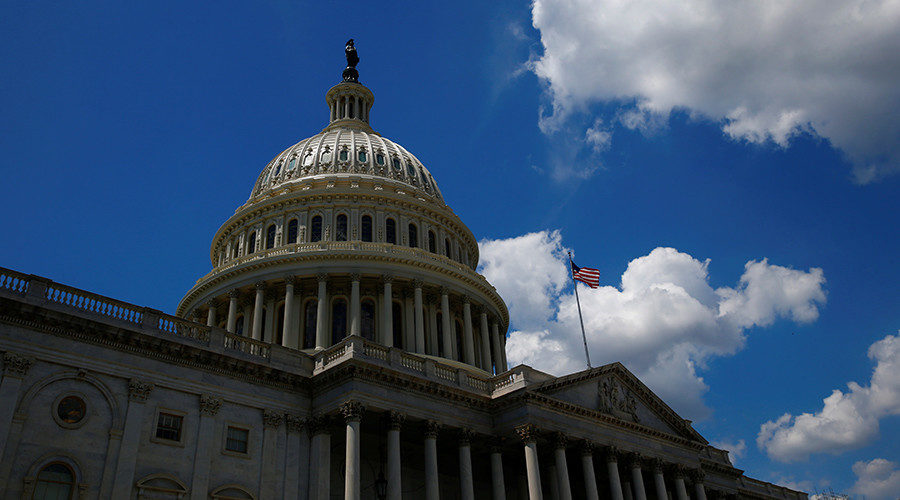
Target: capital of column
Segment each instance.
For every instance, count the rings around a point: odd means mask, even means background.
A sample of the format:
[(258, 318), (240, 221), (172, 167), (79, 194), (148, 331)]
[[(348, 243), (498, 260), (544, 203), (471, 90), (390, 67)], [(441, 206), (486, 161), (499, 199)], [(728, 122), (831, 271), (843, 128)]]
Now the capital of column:
[(579, 446), (582, 456), (592, 456), (594, 451), (595, 447), (594, 443), (590, 441), (585, 439), (580, 442)]
[(322, 272), (316, 274), (317, 281), (321, 283), (322, 282), (327, 282), (328, 278), (328, 273)]
[(301, 432), (306, 425), (306, 422), (304, 418), (298, 415), (290, 414), (285, 414), (285, 421), (288, 432)]
[(357, 272), (355, 272), (350, 274), (350, 278), (351, 282), (359, 282), (361, 279), (361, 273)]
[(702, 484), (705, 480), (705, 473), (700, 469), (696, 469), (689, 471), (689, 478), (696, 483), (700, 483)]
[(676, 464), (672, 466), (672, 469), (674, 474), (677, 479), (684, 479), (686, 475), (686, 470), (684, 466), (680, 464)]
[(284, 277), (285, 284), (288, 285), (294, 285), (296, 279), (295, 275), (288, 275)]
[(211, 416), (215, 416), (221, 408), (222, 403), (221, 399), (210, 394), (200, 394), (200, 411), (202, 415)]
[(390, 430), (394, 430), (399, 431), (401, 428), (405, 420), (405, 415), (399, 412), (394, 410), (390, 410), (386, 416), (387, 423)]
[(229, 290), (227, 294), (229, 298), (239, 298), (240, 294), (238, 290), (239, 289), (234, 288), (234, 289)]
[(384, 284), (389, 284), (393, 282), (394, 278), (394, 276), (390, 274), (383, 274), (381, 277), (381, 283)]
[(206, 301), (205, 305), (209, 308), (212, 309), (216, 308), (217, 304), (216, 298), (215, 300), (214, 298)]
[(606, 458), (607, 462), (618, 462), (618, 456), (620, 453), (617, 447), (613, 446), (608, 446), (606, 449)]
[(634, 452), (635, 453), (630, 453), (627, 457), (629, 465), (631, 469), (642, 468), (644, 459), (640, 453)]
[(505, 439), (499, 436), (494, 436), (489, 439), (489, 446), (492, 453), (501, 453)]
[(416, 289), (420, 289), (422, 288), (424, 284), (423, 280), (416, 278), (417, 279), (413, 279), (412, 283), (414, 288)]
[(265, 281), (259, 281), (254, 284), (254, 285), (257, 291), (261, 290), (265, 290), (266, 286), (266, 285)]
[(312, 436), (323, 434), (330, 434), (329, 427), (331, 419), (326, 415), (314, 415), (306, 420), (306, 425), (308, 433)]
[(436, 438), (440, 431), (441, 425), (437, 421), (431, 420), (425, 421), (424, 436), (427, 438)]
[(4, 375), (8, 375), (16, 377), (24, 377), (27, 372), (34, 363), (34, 359), (29, 357), (23, 356), (9, 352), (3, 354), (3, 360), (4, 366), (3, 370)]
[(535, 425), (531, 424), (526, 424), (519, 426), (515, 427), (515, 431), (519, 436), (522, 441), (526, 444), (531, 443), (535, 443), (538, 437), (539, 431)]
[(340, 411), (342, 415), (347, 423), (354, 421), (360, 421), (365, 406), (362, 403), (354, 401), (347, 401), (340, 406)]
[(469, 446), (474, 435), (474, 431), (468, 428), (460, 428), (457, 433), (458, 441), (460, 446)]
[(665, 464), (663, 460), (659, 458), (653, 458), (651, 461), (652, 466), (654, 473), (658, 474), (662, 474), (664, 469)]
[(271, 428), (276, 428), (280, 426), (284, 420), (284, 414), (280, 412), (274, 410), (270, 410), (266, 409), (263, 413), (263, 421), (264, 427)]
[(450, 291), (449, 287), (443, 286), (441, 286), (440, 289), (440, 294), (443, 295), (449, 295)]
[(556, 432), (553, 436), (554, 447), (557, 449), (565, 449), (568, 444), (568, 436), (561, 432)]
[(136, 401), (146, 401), (154, 387), (153, 382), (146, 382), (134, 378), (128, 381), (128, 399)]
[(462, 299), (463, 304), (470, 304), (470, 298), (468, 295), (464, 295), (463, 294)]

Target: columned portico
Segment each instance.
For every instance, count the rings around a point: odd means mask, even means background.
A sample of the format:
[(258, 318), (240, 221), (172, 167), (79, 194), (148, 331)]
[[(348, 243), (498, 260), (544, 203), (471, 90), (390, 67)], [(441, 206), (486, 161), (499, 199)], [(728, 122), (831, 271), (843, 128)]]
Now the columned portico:
[(695, 500), (707, 500), (704, 480), (705, 482), (705, 476), (702, 470), (695, 470), (691, 475), (694, 483), (695, 491)]
[(436, 440), (441, 425), (435, 421), (426, 421), (424, 428), (424, 454), (425, 476), (425, 496), (426, 500), (439, 500), (440, 496), (439, 489), (439, 483)]
[[(587, 500), (599, 500), (599, 495), (593, 461), (593, 444), (587, 441), (582, 443), (581, 452), (583, 473), (585, 485), (585, 495)], [(666, 500), (664, 497), (660, 500)]]
[(526, 424), (515, 429), (524, 444), (524, 453), (527, 477), (529, 500), (543, 500), (543, 495), (541, 485), (540, 472), (537, 448), (537, 437), (538, 431), (536, 427), (530, 424)]
[(554, 440), (555, 447), (554, 451), (556, 470), (558, 477), (558, 490), (560, 500), (571, 500), (572, 496), (566, 457), (566, 450), (568, 439), (563, 433), (557, 433)]
[(400, 434), (400, 430), (404, 420), (404, 416), (400, 413), (395, 411), (390, 411), (387, 418), (389, 427), (387, 439), (387, 471), (386, 500), (401, 500), (402, 496), (401, 465)]
[(344, 496), (345, 500), (359, 500), (360, 496), (360, 422), (362, 413), (364, 408), (361, 403), (351, 401), (342, 404), (340, 409), (346, 424), (345, 474), (345, 479)]
[(310, 454), (309, 496), (309, 500), (330, 500), (330, 461), (331, 442), (328, 416), (313, 416), (309, 421), (307, 428), (311, 437)]
[(468, 429), (461, 429), (458, 436), (459, 442), (459, 471), (461, 500), (474, 500), (474, 492), (473, 475), (471, 457), (471, 449), (470, 442), (473, 435), (472, 431)]
[(624, 500), (623, 490), (619, 475), (618, 465), (617, 450), (611, 446), (607, 451), (606, 459), (609, 481), (610, 495), (613, 500)]

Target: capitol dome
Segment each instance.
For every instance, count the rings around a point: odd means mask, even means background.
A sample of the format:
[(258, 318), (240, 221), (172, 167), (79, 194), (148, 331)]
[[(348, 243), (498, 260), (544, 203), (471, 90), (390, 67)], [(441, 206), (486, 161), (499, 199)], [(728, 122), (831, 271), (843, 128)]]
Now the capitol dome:
[(249, 198), (214, 234), (210, 256), (213, 269), (197, 281), (180, 302), (176, 313), (226, 329), (237, 346), (250, 352), (270, 349), (273, 344), (291, 349), (324, 350), (353, 334), (390, 348), (458, 363), (463, 367), (495, 374), (506, 370), (505, 341), (509, 320), (507, 308), (493, 286), (477, 272), (478, 252), (477, 239), (445, 202), (432, 174), (414, 154), (371, 129), (369, 118), (375, 95), (370, 90), (345, 74), (344, 80), (327, 91), (328, 124), (320, 133), (298, 142), (270, 160), (254, 182)]

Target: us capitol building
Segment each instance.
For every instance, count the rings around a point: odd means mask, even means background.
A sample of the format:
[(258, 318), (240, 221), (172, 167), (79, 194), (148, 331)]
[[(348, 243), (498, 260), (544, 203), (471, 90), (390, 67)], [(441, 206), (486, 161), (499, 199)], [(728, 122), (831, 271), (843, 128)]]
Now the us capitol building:
[(558, 378), (523, 365), (509, 368), (506, 357), (507, 308), (493, 286), (476, 271), (479, 255), (476, 238), (446, 203), (432, 174), (412, 153), (370, 128), (373, 92), (358, 82), (356, 51), (350, 41), (342, 81), (326, 92), (329, 122), (323, 131), (284, 150), (262, 168), (248, 199), (214, 234), (210, 254), (212, 269), (182, 297), (174, 316), (0, 267), (0, 497), (10, 499), (335, 499), (599, 499), (631, 500), (806, 499), (806, 494), (748, 477), (618, 362)]

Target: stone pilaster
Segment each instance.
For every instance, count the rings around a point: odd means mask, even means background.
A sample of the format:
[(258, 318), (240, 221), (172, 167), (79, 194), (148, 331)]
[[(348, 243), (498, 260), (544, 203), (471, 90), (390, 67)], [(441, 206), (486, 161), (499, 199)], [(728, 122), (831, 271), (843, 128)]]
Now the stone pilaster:
[(0, 460), (3, 456), (9, 439), (9, 435), (23, 379), (34, 362), (33, 358), (6, 351), (3, 355), (3, 377), (0, 383)]
[(191, 498), (195, 500), (205, 500), (209, 490), (209, 483), (210, 461), (214, 445), (215, 425), (215, 417), (221, 408), (222, 399), (210, 394), (200, 394), (199, 399), (199, 405), (200, 415), (196, 446), (194, 457), (194, 465), (191, 486)]
[(134, 481), (134, 474), (141, 429), (145, 415), (145, 403), (155, 386), (153, 383), (137, 379), (132, 379), (128, 381), (129, 399), (118, 457), (112, 495), (113, 498), (130, 498)]

